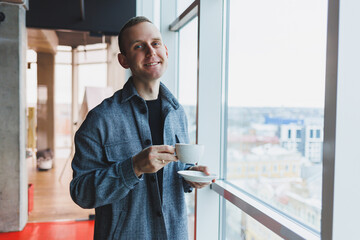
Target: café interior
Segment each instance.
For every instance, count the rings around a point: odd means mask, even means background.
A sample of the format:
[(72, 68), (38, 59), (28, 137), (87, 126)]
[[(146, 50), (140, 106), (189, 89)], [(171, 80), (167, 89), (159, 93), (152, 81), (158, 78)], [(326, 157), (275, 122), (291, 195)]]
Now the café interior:
[(82, 209), (72, 201), (69, 191), (69, 184), (72, 178), (71, 160), (74, 154), (74, 135), (89, 111), (123, 86), (132, 73), (118, 64), (117, 34), (127, 20), (135, 16), (147, 16), (160, 31), (169, 53), (167, 70), (161, 80), (185, 108), (188, 120), (190, 142), (205, 145), (204, 155), (199, 164), (207, 165), (216, 178), (209, 186), (186, 194), (188, 218), (189, 239), (357, 239), (358, 216), (360, 212), (359, 168), (360, 104), (359, 58), (360, 54), (360, 4), (355, 1), (323, 0), (284, 1), (280, 0), (179, 0), (87, 1), (1, 0), (0, 5), (0, 215), (0, 239), (92, 239), (95, 209)]

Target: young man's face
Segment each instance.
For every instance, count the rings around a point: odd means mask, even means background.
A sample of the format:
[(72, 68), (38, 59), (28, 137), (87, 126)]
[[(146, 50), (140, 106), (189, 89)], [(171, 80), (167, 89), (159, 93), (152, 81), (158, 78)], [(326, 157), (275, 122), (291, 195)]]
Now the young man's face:
[(130, 29), (125, 30), (123, 40), (125, 52), (124, 54), (119, 54), (119, 63), (125, 68), (130, 68), (134, 79), (142, 81), (150, 81), (159, 79), (166, 70), (168, 61), (168, 52), (166, 46), (163, 44), (160, 32), (154, 25), (148, 22), (143, 22), (128, 28)]

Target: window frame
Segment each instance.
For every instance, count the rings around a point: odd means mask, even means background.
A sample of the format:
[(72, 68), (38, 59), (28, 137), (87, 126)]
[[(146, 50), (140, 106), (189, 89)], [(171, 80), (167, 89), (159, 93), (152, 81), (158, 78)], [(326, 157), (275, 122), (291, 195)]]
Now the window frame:
[[(247, 193), (240, 190), (224, 179), (225, 175), (225, 169), (223, 168), (222, 178), (211, 185), (211, 189), (218, 193), (222, 197), (236, 206), (242, 211), (258, 221), (262, 225), (269, 229), (279, 236), (288, 239), (321, 239), (320, 233), (311, 229), (299, 222), (293, 220), (280, 211), (277, 210)], [(226, 33), (226, 40), (223, 42), (228, 46), (228, 29), (229, 20), (228, 13), (224, 13), (227, 17), (224, 26)], [(224, 60), (224, 70), (227, 72), (223, 75), (227, 78), (222, 80), (226, 83), (228, 82), (227, 75), (228, 57), (228, 52), (225, 52), (226, 57)], [(221, 160), (222, 164), (226, 164), (226, 158), (225, 151), (223, 151), (223, 155)], [(221, 130), (224, 132), (224, 138), (226, 135), (226, 123), (224, 122)], [(226, 7), (230, 5), (229, 0), (224, 0)], [(223, 148), (226, 148), (226, 137), (223, 140)], [(227, 104), (226, 99), (222, 107), (226, 109)], [(324, 111), (329, 111), (329, 104), (325, 107)], [(223, 116), (224, 121), (227, 117), (225, 111), (222, 112), (226, 116)], [(222, 224), (224, 224), (226, 220), (222, 219)], [(225, 237), (225, 233), (223, 233), (223, 237)], [(226, 8), (227, 12), (230, 9)], [(329, 57), (327, 54), (327, 60)], [(222, 229), (226, 229), (223, 226)], [(325, 138), (324, 143), (325, 145)]]
[[(225, 201), (231, 202), (250, 216), (258, 214), (263, 217), (256, 217), (257, 221), (271, 230), (278, 235), (285, 238), (300, 239), (331, 239), (335, 236), (350, 236), (356, 232), (356, 213), (353, 217), (346, 215), (346, 205), (345, 198), (352, 203), (360, 200), (359, 196), (350, 192), (349, 187), (345, 188), (339, 184), (346, 184), (355, 187), (355, 183), (348, 181), (360, 178), (353, 173), (344, 175), (345, 162), (350, 163), (349, 153), (356, 153), (360, 151), (354, 146), (355, 142), (342, 145), (336, 144), (336, 140), (340, 141), (339, 135), (344, 142), (346, 133), (340, 132), (337, 128), (342, 130), (359, 125), (354, 123), (357, 118), (351, 119), (337, 112), (340, 111), (348, 113), (352, 111), (341, 105), (341, 101), (349, 101), (351, 95), (344, 92), (356, 93), (355, 88), (351, 89), (347, 88), (343, 81), (338, 81), (339, 70), (350, 70), (353, 75), (347, 83), (352, 82), (358, 71), (346, 61), (357, 54), (353, 49), (360, 51), (360, 47), (353, 44), (346, 45), (350, 40), (352, 36), (356, 36), (356, 31), (349, 32), (349, 24), (354, 29), (354, 21), (348, 18), (360, 19), (351, 15), (351, 9), (360, 8), (356, 3), (343, 3), (340, 16), (340, 0), (329, 0), (328, 5), (326, 65), (326, 80), (324, 117), (323, 148), (323, 171), (321, 227), (321, 233), (315, 233), (309, 229), (291, 221), (283, 215), (272, 208), (267, 209), (264, 203), (258, 202), (232, 186), (223, 179), (226, 162), (224, 162), (224, 153), (226, 134), (223, 130), (225, 124), (224, 117), (226, 113), (226, 100), (225, 96), (226, 90), (227, 65), (225, 61), (227, 53), (225, 34), (227, 30), (222, 23), (227, 19), (226, 12), (229, 0), (198, 0), (199, 28), (199, 103), (199, 143), (205, 144), (210, 151), (205, 153), (208, 165), (213, 173), (219, 173), (219, 179), (208, 188), (198, 191), (196, 203), (200, 206), (196, 213), (196, 238), (201, 239), (212, 239), (216, 236), (220, 239), (225, 239), (223, 228), (224, 218), (223, 208)], [(209, 62), (206, 58), (206, 50), (212, 50), (212, 55), (216, 55), (214, 63)], [(335, 175), (335, 158), (338, 159), (343, 156), (341, 163), (337, 162), (337, 175)], [(360, 211), (360, 206), (354, 205), (351, 211)], [(339, 59), (339, 53), (348, 53), (343, 59)], [(213, 105), (213, 101), (205, 95), (210, 95), (218, 102)], [(218, 32), (223, 36), (214, 36), (209, 33)], [(345, 29), (342, 34), (338, 33), (341, 26)], [(334, 216), (336, 210), (339, 217), (336, 222)], [(344, 43), (340, 42), (338, 38), (345, 38)], [(340, 24), (340, 18), (347, 21)], [(340, 63), (349, 64), (344, 66), (339, 66)], [(339, 91), (338, 86), (345, 88)], [(335, 187), (339, 193), (335, 195)], [(209, 89), (211, 93), (204, 94)], [(338, 174), (340, 165), (340, 171), (343, 175)], [(337, 203), (333, 202), (336, 197)], [(212, 89), (207, 85), (212, 85)]]
[[(198, 26), (197, 45), (198, 43), (197, 49), (199, 46), (199, 0), (196, 0), (191, 4), (169, 25), (168, 30), (173, 33), (177, 35), (176, 47), (177, 49), (177, 59), (179, 55), (180, 40), (180, 36), (179, 32), (189, 23), (197, 17), (198, 17)], [(196, 126), (196, 134), (195, 139), (196, 143), (198, 143), (198, 119), (199, 111), (198, 113), (199, 95), (199, 71), (197, 71), (196, 82), (197, 87), (196, 100), (196, 108), (195, 112)], [(194, 218), (194, 239), (196, 239), (197, 233), (197, 202), (198, 204), (197, 197), (197, 189), (195, 189)], [(177, 74), (175, 86), (176, 84), (176, 97), (179, 93), (179, 64), (176, 64), (177, 67), (176, 72)], [(197, 63), (199, 63), (199, 50), (198, 48), (197, 53)], [(175, 62), (179, 63), (178, 58)], [(199, 70), (198, 66), (197, 67)]]

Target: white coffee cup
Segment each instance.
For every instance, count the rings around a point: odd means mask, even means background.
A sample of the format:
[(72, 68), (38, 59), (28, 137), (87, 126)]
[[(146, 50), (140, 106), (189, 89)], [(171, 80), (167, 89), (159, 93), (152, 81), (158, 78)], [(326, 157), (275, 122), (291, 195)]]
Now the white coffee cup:
[(175, 146), (176, 154), (179, 160), (183, 163), (194, 164), (200, 161), (203, 155), (204, 151), (204, 145), (198, 144), (192, 144), (176, 143)]

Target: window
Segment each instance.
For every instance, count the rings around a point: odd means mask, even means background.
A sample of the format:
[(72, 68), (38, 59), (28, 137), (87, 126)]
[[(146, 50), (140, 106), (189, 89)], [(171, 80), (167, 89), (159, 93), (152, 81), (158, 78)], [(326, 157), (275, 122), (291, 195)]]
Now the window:
[[(272, 103), (278, 99), (277, 106), (282, 120), (292, 120), (293, 116), (304, 116), (303, 111), (312, 116), (304, 121), (275, 121), (277, 117), (269, 113), (263, 122), (276, 128), (275, 132), (279, 135), (270, 146), (279, 146), (306, 159), (315, 158), (305, 165), (293, 160), (289, 162), (289, 172), (301, 176), (300, 181), (308, 177), (319, 180), (312, 183), (319, 186), (324, 183), (315, 203), (327, 211), (322, 211), (321, 239), (344, 238), (350, 239), (357, 234), (356, 220), (357, 214), (349, 214), (348, 209), (351, 204), (351, 213), (358, 211), (359, 196), (354, 191), (359, 175), (354, 168), (347, 168), (358, 163), (354, 157), (359, 155), (359, 149), (356, 145), (359, 134), (358, 121), (359, 111), (352, 107), (354, 102), (358, 102), (359, 72), (356, 63), (359, 53), (357, 24), (360, 17), (353, 13), (360, 9), (358, 4), (341, 1), (314, 0), (296, 1), (271, 0), (267, 1), (221, 0), (199, 0), (199, 36), (198, 141), (206, 145), (207, 162), (220, 177), (211, 187), (217, 194), (210, 193), (210, 189), (204, 189), (197, 192), (197, 234), (199, 239), (232, 239), (230, 234), (222, 233), (227, 226), (225, 222), (226, 218), (227, 201), (233, 203), (240, 209), (254, 218), (259, 215), (266, 215), (264, 220), (257, 218), (260, 223), (286, 239), (320, 239), (319, 228), (308, 228), (320, 223), (317, 214), (310, 214), (310, 218), (301, 206), (293, 206), (293, 213), (283, 209), (286, 205), (269, 205), (263, 195), (252, 195), (250, 199), (248, 189), (233, 188), (232, 178), (238, 177), (247, 182), (245, 161), (228, 161), (239, 158), (241, 151), (251, 152), (253, 142), (272, 138), (261, 130), (261, 135), (255, 131), (260, 129), (251, 122), (264, 116), (254, 117), (256, 111), (264, 108), (252, 106), (242, 106), (242, 125), (253, 128), (249, 137), (242, 136), (241, 149), (231, 149), (229, 140), (237, 141), (236, 135), (228, 136), (230, 123), (233, 119), (230, 115), (239, 113), (238, 105), (248, 100), (247, 104), (267, 99)], [(327, 34), (326, 88), (325, 121), (322, 104), (315, 104), (325, 91), (318, 80), (324, 78), (325, 39)], [(244, 76), (245, 72), (252, 72), (254, 77), (267, 74), (262, 85), (249, 81), (244, 84)], [(242, 37), (232, 46), (223, 43), (230, 41), (222, 35), (231, 36), (237, 28)], [(292, 124), (303, 133), (300, 139), (295, 138), (297, 132), (293, 132), (293, 139), (287, 139), (287, 134)], [(238, 57), (247, 64), (231, 65), (231, 55)], [(242, 52), (253, 52), (252, 56), (233, 53), (239, 45)], [(276, 89), (281, 89), (282, 98), (278, 98), (276, 92), (268, 85), (278, 85)], [(235, 80), (229, 72), (237, 68), (239, 75)], [(303, 98), (299, 107), (294, 101), (301, 93)], [(237, 221), (230, 226), (238, 230), (241, 226), (241, 222)], [(316, 156), (315, 150), (321, 153), (324, 148), (324, 166), (322, 162), (322, 156)], [(320, 139), (314, 131), (310, 139), (310, 129), (320, 130)], [(267, 173), (272, 171), (271, 161), (267, 161)], [(234, 91), (238, 91), (239, 102), (234, 101)], [(273, 216), (280, 212), (283, 217), (281, 221)], [(236, 81), (243, 84), (241, 88), (234, 87)], [(286, 50), (285, 54), (277, 50), (282, 46)], [(284, 76), (288, 76), (287, 81), (279, 85)], [(234, 15), (241, 19), (240, 23), (234, 20)], [(174, 22), (170, 29), (177, 32)], [(249, 43), (249, 48), (244, 49), (244, 42)], [(251, 91), (252, 85), (258, 85), (255, 91)], [(230, 30), (223, 26), (228, 26), (228, 19), (230, 19)], [(302, 216), (300, 221), (293, 216)], [(218, 81), (228, 79), (230, 83)], [(239, 136), (244, 133), (234, 131)], [(323, 175), (318, 176), (324, 167)], [(297, 33), (303, 33), (294, 39)], [(314, 70), (319, 70), (318, 74), (314, 74)], [(305, 62), (303, 55), (308, 55)], [(283, 110), (294, 110), (289, 113)], [(264, 158), (272, 155), (267, 153)], [(307, 166), (315, 167), (308, 170)]]
[[(70, 155), (72, 142), (71, 131), (72, 124), (71, 115), (72, 87), (72, 51), (71, 47), (63, 46), (58, 46), (58, 50), (55, 59), (55, 90), (56, 116), (55, 149), (55, 153), (58, 158), (66, 158)], [(78, 62), (77, 62), (79, 78), (78, 99), (79, 107), (82, 103), (84, 98), (85, 87), (91, 86), (94, 87), (106, 87), (107, 83), (107, 53), (106, 44), (92, 44), (94, 45), (80, 46), (77, 49)]]
[(55, 122), (56, 126), (55, 131), (55, 153), (56, 157), (65, 159), (69, 157), (71, 152), (71, 146), (72, 142), (71, 135), (72, 128), (71, 119), (71, 112), (72, 90), (72, 70), (71, 63), (72, 59), (71, 52), (71, 47), (63, 46), (58, 46), (56, 55), (55, 56), (55, 102), (56, 106), (55, 111)]
[(28, 67), (26, 71), (26, 99), (27, 107), (36, 107), (37, 101), (37, 53), (33, 50), (27, 50), (27, 59)]
[(92, 44), (94, 45), (80, 46), (78, 47), (79, 75), (79, 98), (78, 100), (80, 105), (83, 101), (84, 94), (85, 90), (85, 87), (107, 87), (107, 51), (106, 44)]
[[(229, 14), (227, 103), (226, 178), (230, 183), (291, 218), (309, 228), (320, 232), (321, 205), (322, 159), (321, 153), (314, 155), (314, 150), (306, 150), (314, 137), (314, 125), (318, 130), (323, 128), (325, 81), (326, 35), (327, 19), (327, 2), (323, 0), (314, 1), (308, 0), (303, 1), (257, 0), (253, 1), (239, 0), (230, 0)], [(263, 169), (269, 163), (272, 167), (267, 177), (262, 174), (234, 173), (233, 168), (251, 163), (254, 169)], [(301, 138), (301, 132), (312, 126), (309, 138)], [(288, 171), (284, 175), (283, 166), (292, 166), (292, 171)], [(232, 224), (234, 231), (241, 229), (241, 225)], [(315, 134), (320, 137), (320, 131)], [(315, 150), (320, 152), (322, 148)]]
[(265, 227), (258, 222), (254, 219), (239, 209), (235, 206), (228, 202), (226, 204), (226, 216), (227, 214), (226, 223), (226, 228), (223, 234), (227, 236), (220, 239), (238, 240), (236, 239), (247, 240), (253, 239), (256, 240), (260, 239), (273, 240), (280, 240), (282, 239), (270, 230)]
[(178, 15), (177, 13), (178, 16), (186, 10), (194, 1), (195, 0), (177, 0), (177, 11)]
[[(179, 30), (179, 60), (178, 97), (179, 101), (184, 108), (187, 116), (188, 122), (189, 137), (191, 143), (196, 143), (197, 139), (197, 75), (197, 55), (198, 21), (196, 17)], [(185, 195), (186, 199), (188, 215), (189, 239), (194, 239), (194, 218), (195, 212), (194, 208), (195, 198), (195, 190), (193, 192)]]
[(198, 23), (197, 18), (195, 18), (181, 29), (180, 28), (179, 35), (179, 70), (178, 91), (179, 95), (178, 99), (184, 108), (187, 115), (188, 120), (189, 134), (191, 143), (196, 143), (196, 123), (197, 89), (197, 35), (198, 37), (197, 27)]

